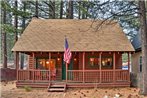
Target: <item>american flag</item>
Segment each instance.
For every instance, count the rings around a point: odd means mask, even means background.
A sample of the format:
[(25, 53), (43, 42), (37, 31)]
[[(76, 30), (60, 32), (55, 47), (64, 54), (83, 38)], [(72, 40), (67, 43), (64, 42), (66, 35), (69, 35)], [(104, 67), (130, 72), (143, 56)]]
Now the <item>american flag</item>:
[(70, 61), (72, 54), (69, 48), (68, 42), (66, 37), (65, 39), (65, 45), (64, 56), (64, 60), (68, 65), (70, 62)]

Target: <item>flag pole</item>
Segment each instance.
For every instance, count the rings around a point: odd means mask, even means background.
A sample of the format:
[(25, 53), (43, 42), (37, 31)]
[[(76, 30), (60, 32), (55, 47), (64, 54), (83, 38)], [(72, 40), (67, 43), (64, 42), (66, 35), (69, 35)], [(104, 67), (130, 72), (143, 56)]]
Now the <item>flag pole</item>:
[(67, 84), (68, 76), (68, 74), (67, 76), (68, 72), (68, 63), (66, 61), (66, 82)]

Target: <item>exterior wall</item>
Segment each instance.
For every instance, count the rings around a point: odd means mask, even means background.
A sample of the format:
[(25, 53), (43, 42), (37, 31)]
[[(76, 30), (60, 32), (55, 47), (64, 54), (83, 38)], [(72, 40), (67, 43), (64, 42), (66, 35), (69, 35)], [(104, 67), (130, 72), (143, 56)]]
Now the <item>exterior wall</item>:
[(79, 70), (82, 70), (83, 68), (83, 53), (79, 53)]
[(139, 64), (141, 53), (142, 52), (138, 52), (133, 54), (132, 53), (132, 57), (131, 62), (132, 66), (131, 69), (132, 67), (132, 72), (135, 73), (139, 73)]
[(116, 62), (115, 60), (116, 68), (117, 69), (122, 69), (122, 54), (120, 54), (116, 53), (115, 58), (116, 56)]
[(142, 73), (141, 73), (139, 68), (140, 62), (140, 56), (142, 56), (141, 51), (133, 54), (132, 53), (131, 66), (132, 66), (131, 69), (132, 67), (131, 80), (132, 84), (130, 85), (137, 87), (135, 86), (140, 87), (142, 86)]
[(35, 59), (33, 62), (33, 56), (31, 54), (29, 57), (29, 68), (27, 69), (34, 69), (36, 67), (33, 65), (36, 65), (32, 63), (34, 62), (35, 64)]

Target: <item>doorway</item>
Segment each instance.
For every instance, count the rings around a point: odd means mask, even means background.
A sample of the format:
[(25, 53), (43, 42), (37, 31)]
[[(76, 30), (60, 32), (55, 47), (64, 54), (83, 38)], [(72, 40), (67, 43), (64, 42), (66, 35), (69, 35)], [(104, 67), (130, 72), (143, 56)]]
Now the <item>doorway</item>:
[[(66, 62), (65, 64), (64, 60), (62, 60), (62, 80), (66, 80)], [(68, 63), (68, 70), (72, 70), (73, 68), (73, 61), (72, 58), (69, 65)]]

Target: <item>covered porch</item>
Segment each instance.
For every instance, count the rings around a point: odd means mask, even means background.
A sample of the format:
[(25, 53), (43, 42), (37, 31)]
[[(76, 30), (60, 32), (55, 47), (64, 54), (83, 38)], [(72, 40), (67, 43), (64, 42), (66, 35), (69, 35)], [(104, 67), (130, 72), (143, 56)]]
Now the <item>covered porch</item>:
[[(30, 52), (32, 53), (27, 53), (28, 55), (28, 65), (27, 69), (20, 69), (19, 60), (18, 58), (16, 62), (17, 68), (17, 87), (21, 87), (27, 85), (31, 86), (32, 87), (46, 87), (50, 84), (60, 83), (64, 83), (69, 87), (107, 87), (130, 86), (130, 71), (129, 73), (130, 67), (130, 56), (131, 52), (72, 52), (73, 56), (72, 55), (71, 63), (67, 66), (63, 61), (63, 52)], [(128, 66), (128, 70), (123, 70), (122, 67), (122, 55), (123, 53), (127, 53)], [(52, 75), (53, 69), (57, 69), (56, 70), (55, 76)], [(45, 67), (44, 68), (38, 67), (41, 66), (37, 64), (41, 64)], [(43, 65), (43, 60), (45, 63), (45, 65)], [(54, 65), (51, 64), (52, 61)], [(18, 56), (19, 52), (17, 52)]]

